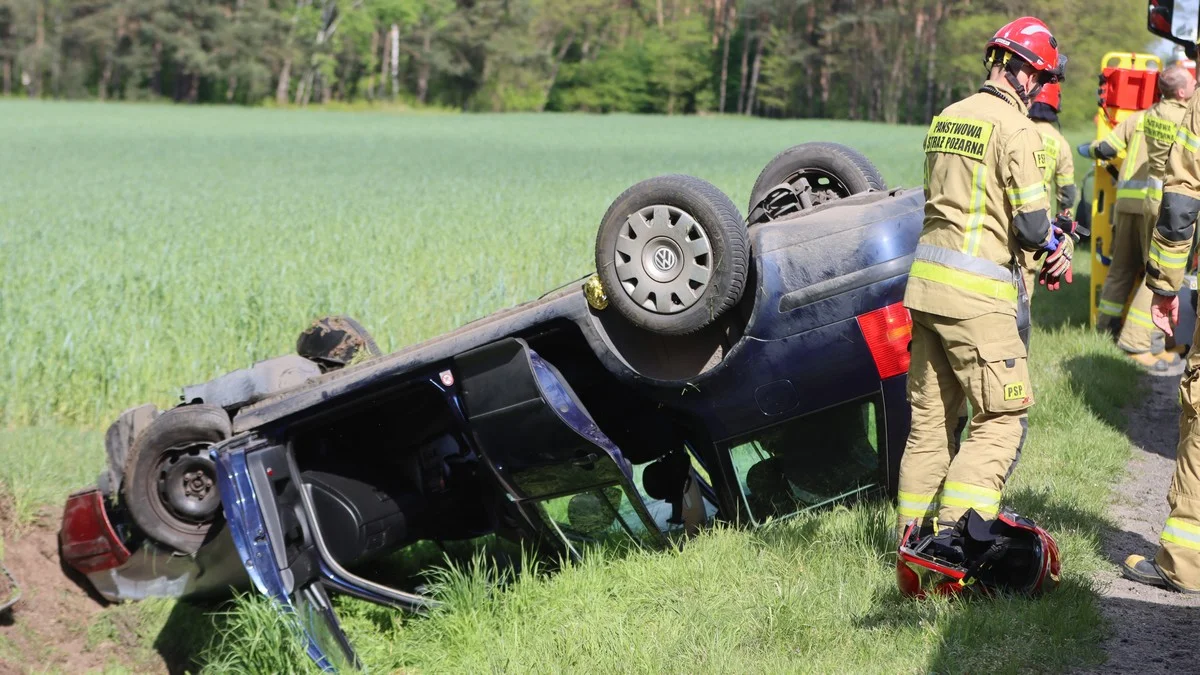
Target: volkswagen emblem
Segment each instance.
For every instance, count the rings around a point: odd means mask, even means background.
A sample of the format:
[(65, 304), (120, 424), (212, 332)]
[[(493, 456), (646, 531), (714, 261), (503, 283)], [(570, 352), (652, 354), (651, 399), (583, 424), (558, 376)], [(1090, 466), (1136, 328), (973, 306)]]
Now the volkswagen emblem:
[(665, 246), (661, 246), (654, 254), (653, 258), (654, 264), (658, 270), (665, 272), (670, 271), (677, 264), (677, 257), (674, 251)]

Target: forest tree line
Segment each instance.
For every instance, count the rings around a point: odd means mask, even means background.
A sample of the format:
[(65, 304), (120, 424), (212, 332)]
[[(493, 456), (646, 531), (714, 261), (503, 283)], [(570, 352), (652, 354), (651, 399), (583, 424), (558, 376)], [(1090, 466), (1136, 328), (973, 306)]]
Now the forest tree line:
[(923, 123), (947, 103), (976, 89), (981, 81), (983, 43), (1004, 22), (1026, 13), (1046, 19), (1070, 58), (1064, 124), (1080, 123), (1092, 116), (1099, 58), (1107, 51), (1137, 51), (1152, 43), (1145, 27), (1145, 3), (1122, 0), (877, 0), (0, 0), (0, 94), (35, 98), (162, 99), (193, 103), (309, 105), (337, 102), (389, 102), (477, 111), (557, 111), (738, 114)]

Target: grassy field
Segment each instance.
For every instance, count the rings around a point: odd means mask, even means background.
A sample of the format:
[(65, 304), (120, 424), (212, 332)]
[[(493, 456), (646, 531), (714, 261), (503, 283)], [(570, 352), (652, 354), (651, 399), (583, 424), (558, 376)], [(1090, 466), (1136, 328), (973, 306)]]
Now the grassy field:
[[(769, 158), (792, 143), (841, 140), (874, 158), (891, 185), (918, 185), (922, 128), (827, 122), (611, 116), (411, 116), (206, 108), (0, 102), (0, 170), (6, 181), (0, 199), (0, 329), (6, 348), (0, 358), (0, 485), (21, 523), (93, 478), (102, 465), (104, 427), (120, 409), (148, 400), (169, 406), (180, 386), (292, 350), (296, 334), (315, 316), (337, 312), (356, 316), (387, 350), (436, 334), (590, 272), (595, 229), (610, 200), (635, 181), (665, 172), (688, 172), (714, 182), (744, 209), (753, 180)], [(1137, 379), (1112, 346), (1086, 329), (1086, 263), (1075, 286), (1062, 295), (1037, 295), (1033, 361), (1036, 398), (1027, 448), (1006, 499), (1050, 527), (1064, 549), (1067, 572), (1062, 590), (1040, 600), (1009, 599), (981, 602), (905, 601), (894, 591), (890, 505), (876, 503), (836, 509), (754, 532), (718, 528), (681, 550), (598, 557), (554, 573), (532, 569), (502, 583), (488, 566), (467, 566), (443, 572), (436, 587), (448, 606), (430, 618), (415, 619), (340, 597), (337, 602), (349, 633), (372, 670), (475, 671), (975, 672), (1060, 669), (1102, 660), (1097, 641), (1104, 633), (1089, 575), (1104, 564), (1098, 549), (1110, 487), (1129, 455), (1118, 411)], [(308, 667), (262, 602), (246, 597), (211, 616), (188, 604), (152, 603), (107, 609), (88, 632), (98, 641), (118, 630), (137, 634), (137, 648), (185, 656), (216, 671), (293, 671)]]

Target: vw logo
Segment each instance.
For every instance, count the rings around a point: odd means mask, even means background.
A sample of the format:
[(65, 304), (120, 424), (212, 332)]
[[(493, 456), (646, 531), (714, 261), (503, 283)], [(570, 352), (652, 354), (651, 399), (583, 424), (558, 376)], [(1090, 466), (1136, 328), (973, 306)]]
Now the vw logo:
[(654, 265), (662, 272), (666, 272), (672, 269), (677, 264), (677, 256), (669, 247), (661, 246), (655, 252), (653, 258)]

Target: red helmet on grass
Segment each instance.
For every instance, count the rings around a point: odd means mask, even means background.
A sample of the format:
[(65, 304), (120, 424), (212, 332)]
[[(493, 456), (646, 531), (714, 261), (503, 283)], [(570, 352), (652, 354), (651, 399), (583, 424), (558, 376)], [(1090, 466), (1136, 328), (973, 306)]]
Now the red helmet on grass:
[(909, 524), (901, 540), (897, 564), (897, 583), (905, 596), (922, 597), (929, 594), (954, 595), (970, 590), (986, 593), (1004, 591), (1035, 595), (1057, 586), (1061, 571), (1058, 546), (1049, 533), (1032, 521), (1009, 511), (1003, 511), (993, 520), (985, 519), (972, 509), (967, 512), (954, 527), (936, 534), (922, 534), (917, 519)]

